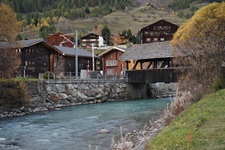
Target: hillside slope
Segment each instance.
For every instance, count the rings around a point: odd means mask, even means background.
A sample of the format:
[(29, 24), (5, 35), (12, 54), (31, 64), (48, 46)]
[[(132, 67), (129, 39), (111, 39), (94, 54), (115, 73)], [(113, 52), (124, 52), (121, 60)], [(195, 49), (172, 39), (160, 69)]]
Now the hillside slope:
[[(62, 32), (67, 33), (71, 33), (75, 32), (75, 30), (86, 32), (91, 32), (95, 26), (100, 25), (98, 24), (107, 25), (111, 32), (111, 33), (115, 35), (115, 34), (122, 33), (122, 31), (129, 29), (131, 29), (132, 33), (135, 34), (142, 28), (161, 19), (164, 19), (174, 23), (178, 25), (182, 24), (185, 20), (172, 13), (166, 11), (160, 10), (153, 8), (150, 6), (143, 6), (133, 9), (128, 10), (130, 11), (118, 11), (102, 17), (97, 17), (82, 19), (78, 19), (73, 21), (69, 20), (65, 20), (62, 25), (58, 24), (56, 25), (57, 29)], [(31, 38), (35, 35), (35, 29), (32, 30), (32, 32), (27, 32), (27, 31), (21, 33), (23, 37), (24, 38)], [(36, 29), (36, 39), (38, 36), (38, 29)], [(31, 33), (32, 33), (32, 37), (29, 37)]]
[(198, 102), (194, 104), (184, 112), (173, 122), (167, 127), (162, 130), (158, 135), (150, 144), (149, 149), (155, 149), (159, 150), (168, 149), (188, 149), (199, 150), (203, 149), (214, 150), (225, 149), (225, 93), (225, 89), (218, 92), (207, 96)]

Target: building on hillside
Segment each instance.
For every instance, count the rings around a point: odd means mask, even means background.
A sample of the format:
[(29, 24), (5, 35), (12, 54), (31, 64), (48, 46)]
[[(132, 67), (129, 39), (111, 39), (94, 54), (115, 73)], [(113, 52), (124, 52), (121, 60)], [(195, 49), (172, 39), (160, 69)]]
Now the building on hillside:
[(147, 43), (158, 42), (168, 41), (172, 40), (173, 36), (173, 35), (177, 30), (179, 26), (176, 25), (167, 21), (163, 20), (160, 20), (158, 21), (143, 28), (142, 28), (140, 33), (141, 35), (141, 44)]
[(127, 70), (137, 70), (150, 69), (169, 68), (173, 66), (172, 59), (173, 58), (172, 51), (170, 44), (170, 41), (167, 41), (163, 42), (152, 43), (140, 44), (136, 44), (129, 48), (128, 47), (125, 53), (121, 55), (120, 60), (126, 62)]
[[(17, 41), (17, 45), (13, 47), (20, 56), (21, 58), (21, 69), (22, 67), (21, 73), (18, 74), (23, 77), (25, 72), (25, 76), (34, 77), (38, 77), (39, 73), (43, 73), (47, 71), (50, 71), (58, 75), (63, 75), (67, 73), (71, 73), (75, 74), (75, 50), (74, 48), (58, 46), (53, 46), (52, 44), (45, 40), (41, 39), (33, 39), (31, 40), (27, 40)], [(92, 63), (92, 53), (89, 52), (82, 49), (78, 49), (78, 71), (80, 72), (81, 69), (92, 69), (92, 66), (87, 63)], [(94, 56), (94, 61), (98, 58), (95, 54)]]
[(47, 41), (53, 45), (59, 46), (70, 47), (74, 47), (74, 42), (75, 44), (74, 39), (74, 35), (73, 33), (69, 34), (64, 34), (60, 32), (57, 32), (57, 33), (49, 35), (47, 38)]
[(126, 69), (126, 63), (119, 60), (120, 56), (125, 52), (125, 50), (124, 48), (120, 48), (115, 46), (113, 46), (111, 47), (98, 55), (102, 58), (103, 72), (104, 75), (110, 75), (121, 76), (121, 72), (125, 71)]
[(92, 46), (95, 47), (101, 47), (105, 45), (105, 42), (103, 37), (99, 35), (92, 33), (89, 34), (81, 38), (80, 42), (80, 46), (84, 48), (91, 48)]

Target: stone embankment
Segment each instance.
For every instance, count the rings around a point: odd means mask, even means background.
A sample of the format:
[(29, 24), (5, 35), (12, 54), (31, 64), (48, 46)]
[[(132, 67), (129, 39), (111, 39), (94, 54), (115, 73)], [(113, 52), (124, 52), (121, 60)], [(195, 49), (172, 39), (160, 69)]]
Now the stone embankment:
[[(0, 86), (1, 90), (0, 97), (0, 118), (17, 116), (21, 116), (27, 114), (45, 111), (50, 110), (58, 110), (62, 107), (69, 106), (89, 104), (106, 102), (113, 101), (117, 101), (133, 99), (139, 99), (153, 97), (164, 97), (173, 96), (176, 90), (176, 84), (173, 83), (169, 84), (160, 83), (153, 84), (131, 85), (123, 80), (79, 80), (72, 83), (66, 82), (51, 82), (49, 83), (44, 81), (28, 82), (26, 83), (27, 87), (27, 92), (30, 98), (25, 104), (23, 101), (23, 105), (4, 109), (4, 101), (10, 101), (7, 95), (4, 91), (9, 91), (14, 89), (11, 88), (15, 88), (15, 85), (11, 87), (12, 86), (4, 87)], [(12, 106), (15, 104), (11, 104)]]
[(127, 83), (121, 80), (109, 81), (84, 81), (80, 80), (75, 83), (45, 83), (44, 81), (34, 82), (30, 82), (26, 83), (28, 88), (29, 94), (31, 98), (26, 104), (26, 105), (19, 108), (4, 109), (0, 109), (0, 118), (7, 117), (20, 116), (26, 114), (45, 111), (50, 110), (59, 110), (61, 107), (88, 104), (99, 103), (118, 100), (116, 101), (126, 100), (128, 99), (127, 94)]

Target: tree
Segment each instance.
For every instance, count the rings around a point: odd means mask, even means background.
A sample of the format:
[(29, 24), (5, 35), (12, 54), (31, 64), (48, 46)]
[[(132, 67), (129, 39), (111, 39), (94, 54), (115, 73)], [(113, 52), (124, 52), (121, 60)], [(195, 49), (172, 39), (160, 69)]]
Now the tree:
[(197, 90), (193, 87), (201, 87), (203, 92), (202, 94), (205, 94), (205, 92), (211, 90), (213, 85), (215, 85), (221, 81), (222, 70), (222, 63), (224, 62), (225, 48), (225, 2), (220, 3), (213, 3), (198, 10), (192, 18), (181, 26), (175, 34), (173, 39), (171, 42), (173, 47), (174, 55), (176, 56), (181, 55), (186, 56), (180, 59), (177, 59), (177, 64), (182, 65), (188, 66), (192, 69), (182, 77), (180, 82), (186, 83), (185, 86), (186, 90), (194, 92), (199, 91), (199, 89)]
[(53, 25), (49, 26), (42, 26), (39, 31), (39, 33), (40, 37), (45, 38), (43, 39), (48, 38), (46, 37), (50, 34), (52, 34), (56, 32), (56, 27)]
[(13, 44), (14, 46), (15, 44), (15, 40), (20, 30), (19, 31), (20, 28), (17, 23), (16, 14), (10, 7), (4, 4), (0, 3), (0, 43), (1, 41), (0, 46), (0, 76), (4, 78), (8, 78), (12, 77), (19, 67), (20, 63), (20, 60), (15, 50), (11, 48)]
[(110, 32), (109, 28), (105, 25), (102, 30), (101, 33), (103, 37), (106, 41), (106, 44), (109, 45), (110, 45), (111, 32)]
[(4, 4), (0, 3), (0, 17), (1, 15), (0, 20), (0, 41), (7, 41), (11, 42), (15, 41), (15, 39), (19, 32), (19, 28), (20, 29), (17, 23), (16, 14), (10, 7)]

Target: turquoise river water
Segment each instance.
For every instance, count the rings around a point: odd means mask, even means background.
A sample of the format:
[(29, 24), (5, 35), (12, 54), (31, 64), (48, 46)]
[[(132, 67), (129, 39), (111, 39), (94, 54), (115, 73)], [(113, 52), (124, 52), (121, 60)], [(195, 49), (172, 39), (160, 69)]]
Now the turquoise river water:
[[(63, 108), (59, 111), (51, 111), (18, 117), (5, 119), (0, 120), (0, 149), (3, 150), (89, 150), (89, 145), (91, 145), (93, 150), (97, 146), (99, 150), (110, 150), (111, 141), (113, 136), (120, 138), (120, 126), (122, 126), (123, 133), (126, 133), (141, 129), (144, 125), (148, 123), (150, 119), (158, 118), (171, 100), (170, 98), (163, 98), (161, 99), (155, 99), (137, 100), (117, 102), (112, 102), (69, 107)], [(110, 134), (99, 134), (99, 131), (104, 128), (110, 130)]]

